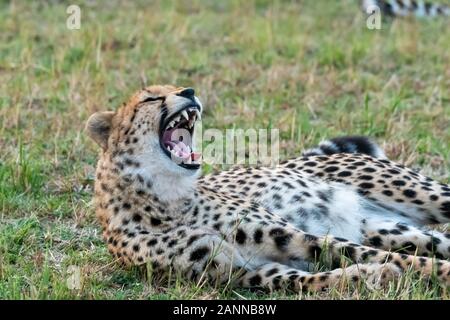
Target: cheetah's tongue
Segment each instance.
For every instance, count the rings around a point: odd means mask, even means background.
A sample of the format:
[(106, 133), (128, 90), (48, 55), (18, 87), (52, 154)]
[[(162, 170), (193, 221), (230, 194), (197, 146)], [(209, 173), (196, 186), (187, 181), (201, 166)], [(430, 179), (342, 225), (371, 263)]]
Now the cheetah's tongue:
[(187, 163), (189, 163), (192, 161), (196, 161), (200, 158), (201, 154), (192, 151), (190, 146), (186, 145), (184, 142), (170, 139), (176, 128), (174, 129), (166, 131), (163, 136), (163, 142), (166, 147), (169, 147), (171, 153), (176, 156), (180, 158)]
[(191, 155), (191, 157), (192, 161), (196, 161), (200, 159), (201, 155), (201, 153), (192, 152)]
[(189, 159), (191, 156), (191, 151), (190, 147), (186, 145), (181, 141), (171, 141), (167, 142), (167, 145), (171, 147), (172, 151), (171, 149), (172, 154), (176, 155), (176, 156), (185, 160)]

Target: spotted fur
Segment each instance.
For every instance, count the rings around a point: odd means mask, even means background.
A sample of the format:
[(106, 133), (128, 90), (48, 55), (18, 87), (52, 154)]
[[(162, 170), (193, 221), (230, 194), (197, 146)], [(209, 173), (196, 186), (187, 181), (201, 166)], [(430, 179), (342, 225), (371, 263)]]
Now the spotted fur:
[[(450, 187), (423, 176), (399, 164), (362, 154), (344, 153), (302, 157), (286, 161), (274, 168), (257, 167), (249, 168), (240, 167), (198, 178), (199, 168), (187, 168), (173, 162), (161, 147), (160, 133), (167, 120), (188, 107), (204, 109), (192, 90), (167, 86), (153, 86), (140, 91), (115, 112), (97, 112), (87, 122), (88, 133), (102, 148), (96, 171), (95, 192), (96, 214), (103, 228), (103, 234), (112, 255), (119, 261), (128, 265), (149, 264), (155, 272), (175, 271), (192, 280), (208, 279), (213, 282), (270, 289), (285, 288), (293, 290), (320, 290), (337, 285), (343, 276), (351, 282), (365, 281), (374, 285), (385, 284), (409, 268), (428, 277), (433, 274), (445, 285), (450, 285), (450, 247), (450, 235), (422, 229), (426, 224), (450, 221)], [(332, 269), (325, 272), (310, 272), (309, 266), (320, 258), (328, 261)]]
[(408, 17), (406, 16), (427, 17), (446, 16), (450, 16), (450, 7), (443, 4), (420, 0), (362, 0), (362, 7), (365, 13), (372, 13), (374, 8), (378, 8), (384, 14), (391, 16)]
[(360, 153), (369, 155), (375, 158), (386, 159), (386, 156), (383, 150), (374, 142), (367, 137), (363, 136), (344, 136), (322, 141), (317, 147), (311, 148), (302, 152), (302, 156), (329, 155), (339, 153)]

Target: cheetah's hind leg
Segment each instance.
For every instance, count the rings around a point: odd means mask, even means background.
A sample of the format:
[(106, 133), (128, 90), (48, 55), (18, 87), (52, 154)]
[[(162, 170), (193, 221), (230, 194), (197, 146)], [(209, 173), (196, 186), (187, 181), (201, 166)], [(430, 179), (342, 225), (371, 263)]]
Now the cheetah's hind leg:
[(365, 219), (362, 223), (362, 231), (364, 235), (364, 244), (373, 247), (409, 254), (416, 254), (420, 256), (434, 256), (439, 259), (450, 259), (450, 233), (443, 233), (433, 230), (422, 230), (414, 226), (398, 222), (380, 218)]
[(338, 286), (345, 283), (352, 284), (357, 284), (363, 280), (370, 288), (379, 288), (385, 286), (391, 281), (399, 277), (401, 273), (401, 269), (392, 263), (384, 263), (354, 264), (345, 268), (340, 268), (325, 272), (310, 273), (302, 270), (294, 269), (282, 264), (276, 263), (269, 263), (256, 270), (247, 273), (239, 279), (239, 284), (244, 287), (251, 288), (260, 288), (272, 290), (282, 289), (282, 288), (298, 292), (306, 291), (315, 292)]

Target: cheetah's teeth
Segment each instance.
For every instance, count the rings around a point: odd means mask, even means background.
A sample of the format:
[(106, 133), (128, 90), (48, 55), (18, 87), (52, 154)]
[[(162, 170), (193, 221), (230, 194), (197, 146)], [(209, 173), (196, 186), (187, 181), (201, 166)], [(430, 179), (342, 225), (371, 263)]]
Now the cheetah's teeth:
[(183, 110), (181, 113), (183, 117), (187, 120), (189, 120), (189, 116), (186, 110)]
[(201, 114), (199, 110), (197, 109), (195, 109), (195, 110), (197, 117), (198, 120), (201, 120)]

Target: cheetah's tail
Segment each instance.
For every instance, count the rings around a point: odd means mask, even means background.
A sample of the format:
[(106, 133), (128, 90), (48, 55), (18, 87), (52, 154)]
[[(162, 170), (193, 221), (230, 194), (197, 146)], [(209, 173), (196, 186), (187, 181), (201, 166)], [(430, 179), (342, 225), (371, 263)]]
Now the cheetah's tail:
[(446, 16), (450, 16), (450, 7), (446, 5), (426, 1), (422, 0), (409, 1), (401, 0), (362, 0), (362, 8), (365, 13), (369, 14), (373, 12), (374, 8), (378, 8), (383, 13), (390, 16), (397, 17), (404, 17), (408, 16), (425, 17)]
[(306, 150), (301, 154), (304, 156), (329, 155), (339, 153), (360, 153), (369, 155), (375, 158), (382, 159), (387, 159), (387, 158), (383, 150), (374, 142), (367, 137), (363, 136), (344, 136), (322, 141), (317, 147), (311, 148)]

